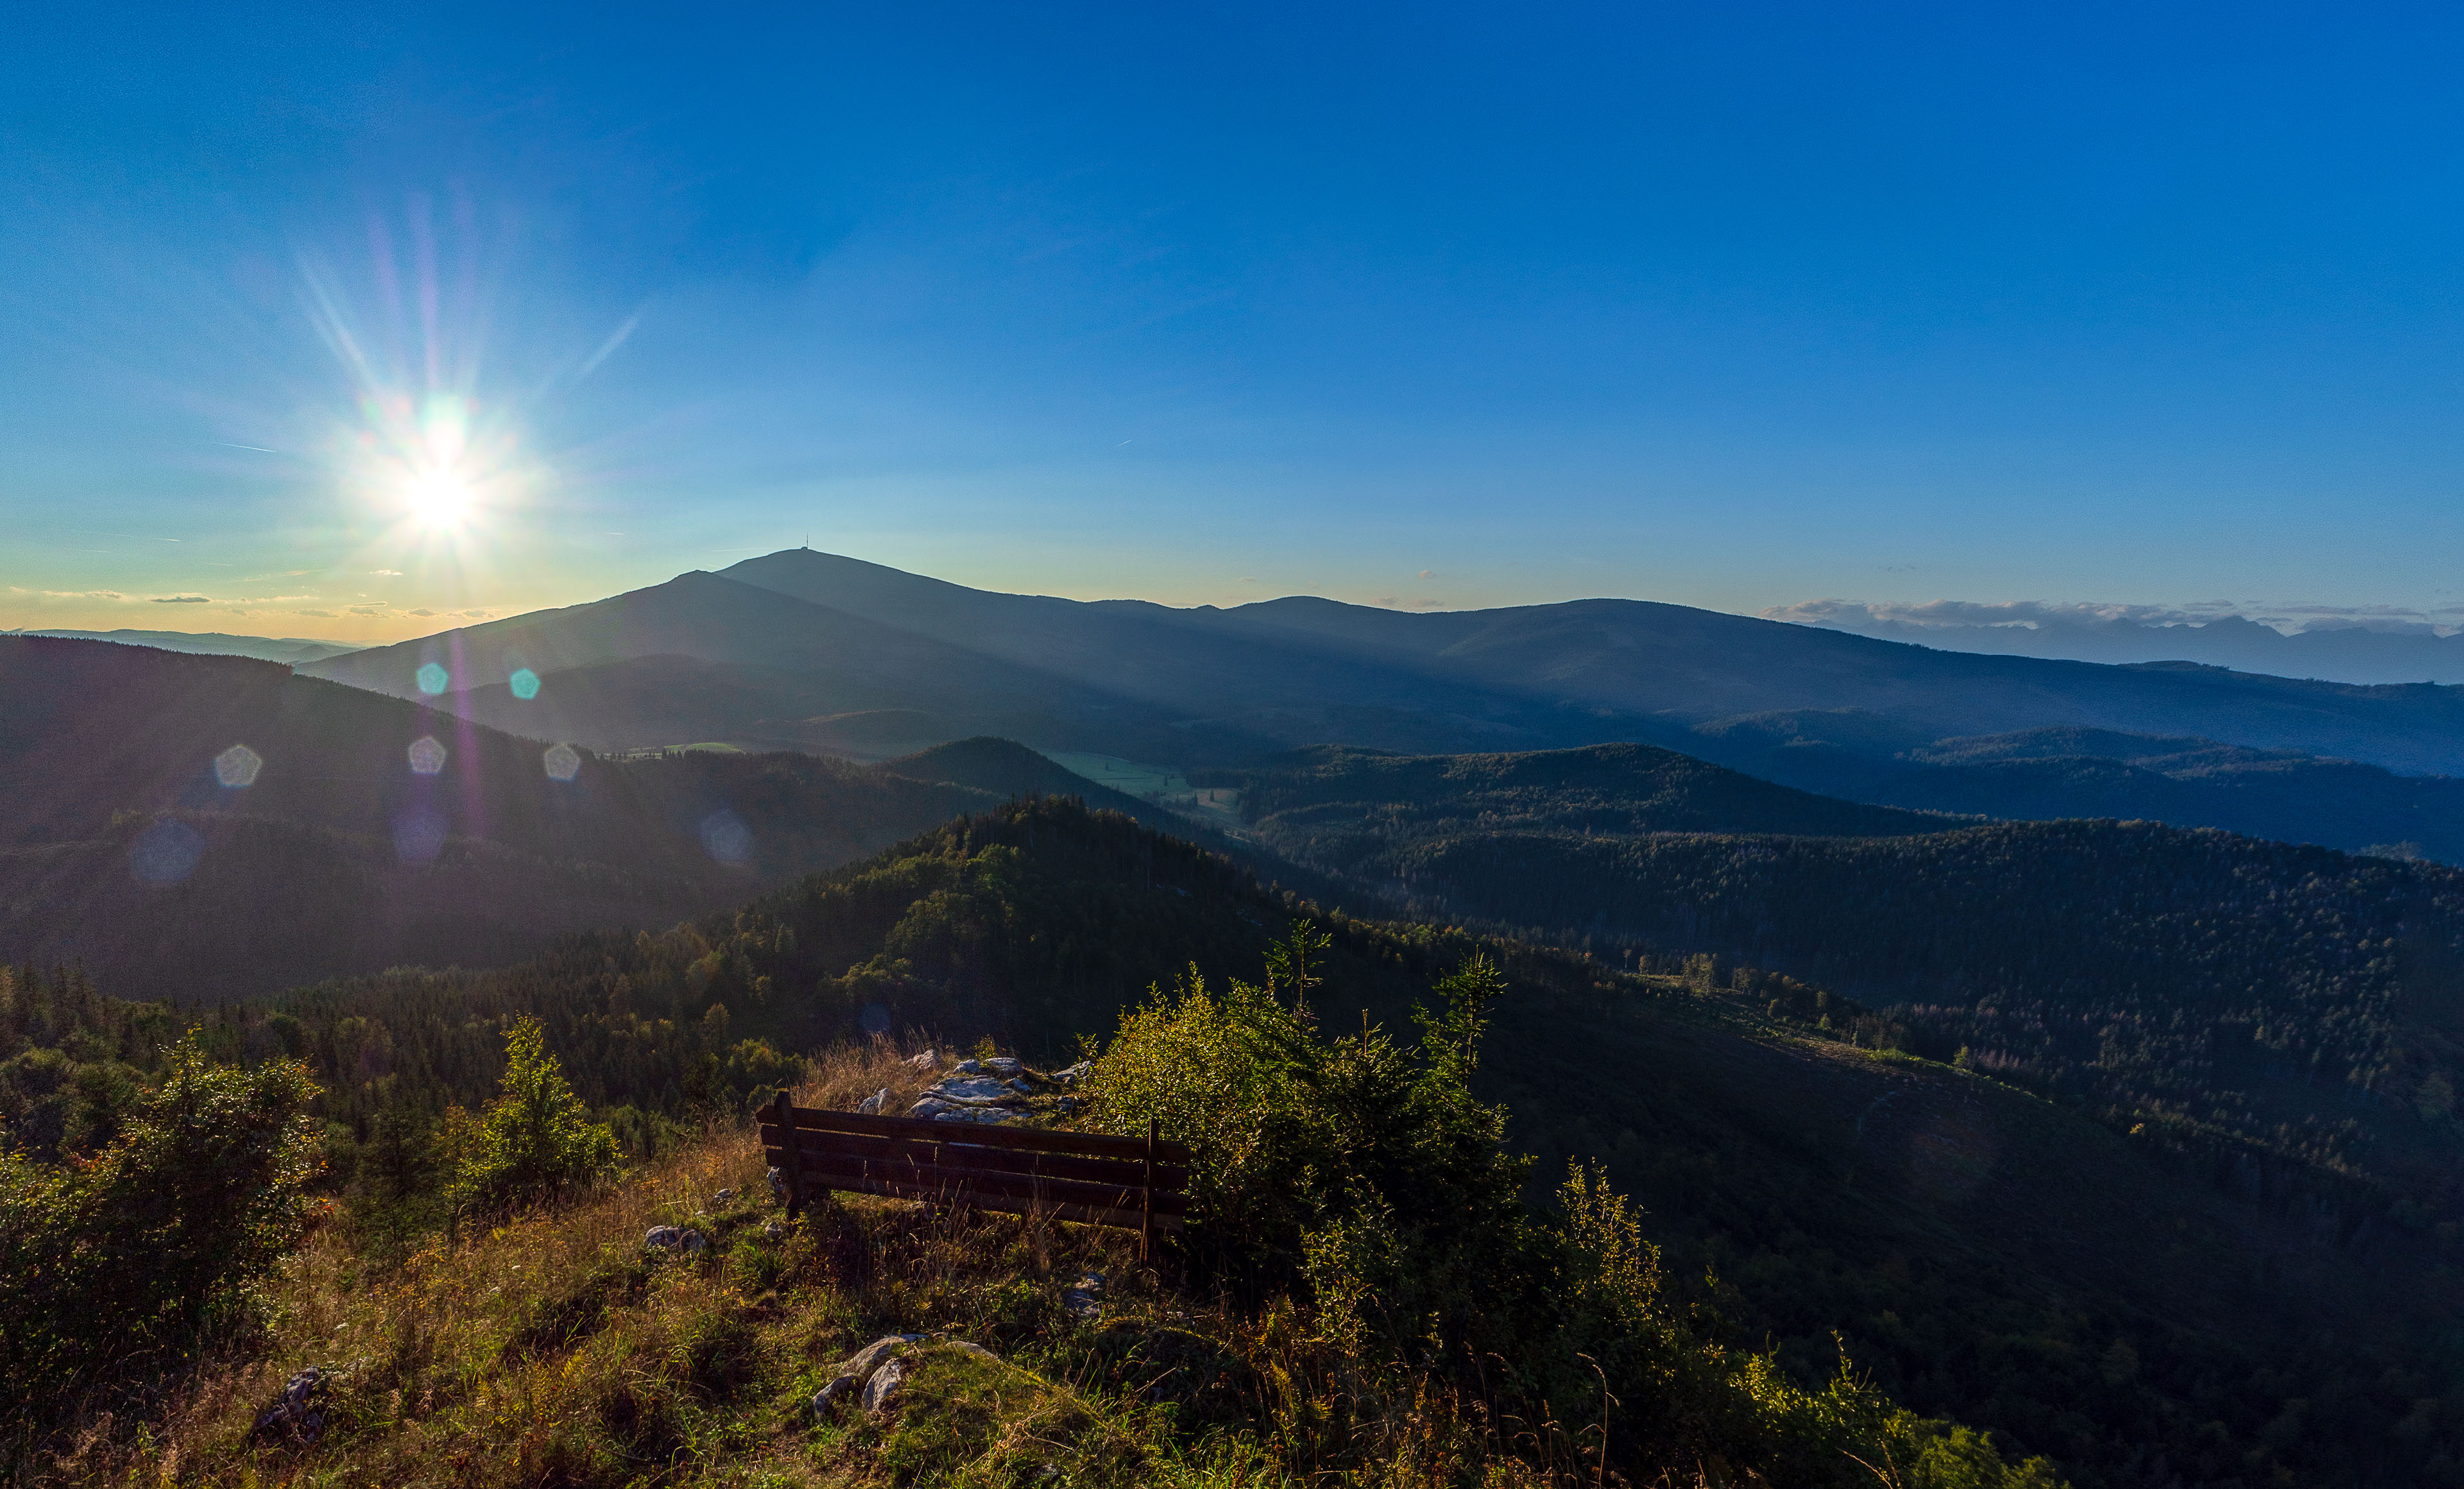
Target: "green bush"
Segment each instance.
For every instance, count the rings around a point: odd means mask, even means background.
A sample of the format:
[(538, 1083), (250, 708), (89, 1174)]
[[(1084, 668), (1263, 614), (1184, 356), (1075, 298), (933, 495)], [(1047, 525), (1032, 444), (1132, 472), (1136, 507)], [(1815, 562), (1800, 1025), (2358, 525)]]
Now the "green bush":
[(1089, 1120), (1098, 1129), (1141, 1134), (1151, 1115), (1163, 1134), (1194, 1149), (1192, 1199), (1207, 1221), (1191, 1236), (1202, 1261), (1251, 1285), (1278, 1286), (1325, 1264), (1319, 1255), (1343, 1242), (1312, 1234), (1330, 1227), (1404, 1227), (1417, 1264), (1448, 1251), (1494, 1249), (1520, 1221), (1519, 1194), (1528, 1161), (1503, 1150), (1504, 1109), (1477, 1102), (1468, 1089), (1485, 1007), (1504, 987), (1493, 966), (1477, 956), (1441, 983), (1444, 1011), (1420, 1014), (1422, 1040), (1407, 1048), (1375, 1028), (1330, 1040), (1320, 1037), (1308, 994), (1319, 983), (1311, 966), (1329, 939), (1305, 923), (1272, 953), (1264, 987), (1234, 980), (1219, 996), (1193, 968), (1170, 993), (1158, 991), (1128, 1016), (1089, 1074)]
[(215, 1322), (241, 1323), (253, 1312), (255, 1288), (302, 1237), (319, 1202), (308, 1193), (318, 1170), (318, 1135), (308, 1110), (318, 1092), (304, 1065), (286, 1060), (245, 1070), (217, 1064), (203, 1053), (192, 1035), (171, 1049), (161, 1084), (138, 1096), (111, 1144), (89, 1160), (49, 1165), (20, 1151), (0, 1150), (0, 1374), (6, 1414), (40, 1416), (73, 1391), (149, 1356), (177, 1355)]
[(449, 1125), (448, 1142), (456, 1158), (447, 1195), (455, 1206), (495, 1212), (552, 1201), (586, 1188), (612, 1174), (618, 1167), (618, 1148), (609, 1127), (589, 1122), (586, 1107), (573, 1090), (557, 1060), (546, 1052), (541, 1025), (534, 1018), (516, 1020), (507, 1036), (507, 1063), (499, 1094), (474, 1122)]
[(1143, 1133), (1148, 1120), (1193, 1150), (1190, 1259), (1262, 1300), (1288, 1287), (1306, 1303), (1320, 1402), (1339, 1402), (1349, 1418), (1311, 1427), (1312, 1453), (1403, 1431), (1430, 1376), (1447, 1382), (1529, 1452), (1643, 1481), (1709, 1465), (1795, 1484), (1885, 1482), (1936, 1489), (2018, 1489), (2054, 1482), (2041, 1459), (2012, 1469), (1983, 1435), (1901, 1412), (1846, 1369), (1817, 1390), (1788, 1380), (1771, 1358), (1731, 1350), (1706, 1335), (1683, 1302), (1666, 1297), (1659, 1259), (1627, 1200), (1577, 1167), (1550, 1213), (1520, 1202), (1528, 1161), (1503, 1149), (1505, 1112), (1471, 1094), (1485, 1010), (1504, 986), (1494, 966), (1477, 955), (1440, 982), (1441, 1010), (1419, 1012), (1419, 1040), (1406, 1047), (1375, 1029), (1325, 1039), (1309, 1006), (1312, 963), (1328, 940), (1304, 924), (1271, 955), (1265, 986), (1233, 981), (1220, 995), (1193, 971), (1127, 1018), (1088, 1076), (1092, 1125), (1116, 1133)]

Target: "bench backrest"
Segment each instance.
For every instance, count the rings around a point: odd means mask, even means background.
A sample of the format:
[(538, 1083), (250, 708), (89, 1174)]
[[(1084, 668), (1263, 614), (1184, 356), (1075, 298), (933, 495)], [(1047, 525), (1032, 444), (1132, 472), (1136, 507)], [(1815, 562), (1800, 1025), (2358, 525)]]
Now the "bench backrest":
[(1150, 1244), (1155, 1229), (1183, 1229), (1188, 1217), (1189, 1149), (1155, 1137), (1152, 1121), (1144, 1137), (1034, 1129), (999, 1125), (878, 1116), (800, 1107), (782, 1091), (761, 1113), (760, 1137), (769, 1160), (787, 1180), (791, 1214), (826, 1190), (842, 1190), (1138, 1230)]

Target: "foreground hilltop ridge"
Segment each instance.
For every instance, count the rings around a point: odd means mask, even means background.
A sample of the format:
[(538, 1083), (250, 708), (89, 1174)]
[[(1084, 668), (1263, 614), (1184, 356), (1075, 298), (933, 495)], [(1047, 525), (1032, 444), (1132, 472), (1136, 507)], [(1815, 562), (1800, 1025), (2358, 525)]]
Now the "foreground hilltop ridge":
[[(585, 937), (545, 960), (492, 974), (393, 973), (217, 1012), (205, 1026), (209, 1050), (298, 1050), (323, 1083), (324, 1150), (355, 1233), (377, 1247), (440, 1215), (429, 1172), (451, 1106), (475, 1110), (498, 1081), (505, 1022), (536, 1018), (581, 1096), (643, 1152), (658, 1151), (676, 1118), (739, 1109), (783, 1081), (801, 1051), (883, 1026), (980, 1031), (1047, 1069), (1183, 972), (1258, 977), (1265, 950), (1306, 917), (1326, 920), (1332, 941), (1309, 961), (1324, 1029), (1404, 1028), (1433, 984), (1476, 953), (1497, 963), (1507, 993), (1489, 1008), (1475, 1086), (1511, 1111), (1507, 1138), (1536, 1158), (1537, 1200), (1569, 1158), (1595, 1160), (1639, 1203), (1670, 1280), (1717, 1269), (1722, 1287), (1698, 1299), (1737, 1340), (1769, 1340), (1787, 1377), (1815, 1389), (1837, 1369), (1839, 1332), (1854, 1363), (1909, 1410), (2003, 1433), (2007, 1454), (2048, 1454), (2076, 1483), (2432, 1481), (2454, 1430), (2437, 1388), (2440, 1345), (2416, 1325), (2453, 1309), (2449, 1195), (2388, 1193), (2365, 1172), (2339, 1191), (2339, 1153), (2253, 1152), (2258, 1176), (2168, 1120), (2022, 1090), (1983, 1071), (1890, 1049), (1901, 1015), (1770, 970), (1701, 959), (1628, 972), (1593, 958), (1450, 931), (1321, 916), (1226, 862), (1113, 816), (1049, 800), (952, 824), (884, 854), (666, 935)], [(11, 1024), (57, 1049), (143, 1051), (161, 1016), (87, 1000), (68, 985), (18, 983)], [(1019, 1337), (912, 1312), (870, 1316), (803, 1355), (820, 1369), (881, 1332), (948, 1329), (1012, 1358)], [(2321, 1001), (2270, 1015), (2279, 1037), (2325, 1049), (2348, 1012), (2324, 986)], [(109, 1129), (77, 1079), (37, 1108), (61, 1135)], [(803, 1423), (770, 1414), (741, 1443), (801, 1443)], [(797, 1403), (766, 1365), (750, 1373), (776, 1414)], [(619, 1266), (605, 1318), (635, 1318)], [(248, 1367), (268, 1389), (310, 1357)], [(730, 1239), (714, 1279), (759, 1260)], [(2344, 1100), (2325, 1082), (2307, 1099), (2332, 1119)], [(2182, 1090), (2188, 1108), (2234, 1098)]]

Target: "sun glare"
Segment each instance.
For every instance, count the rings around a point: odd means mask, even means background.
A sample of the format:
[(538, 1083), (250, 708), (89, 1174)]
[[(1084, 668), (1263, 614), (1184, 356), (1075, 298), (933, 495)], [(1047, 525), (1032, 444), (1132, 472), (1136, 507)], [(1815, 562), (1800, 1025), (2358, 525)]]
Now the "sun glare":
[(434, 529), (451, 529), (460, 526), (471, 511), (472, 491), (466, 479), (452, 471), (439, 469), (415, 478), (410, 487), (409, 503), (413, 516), (424, 525)]

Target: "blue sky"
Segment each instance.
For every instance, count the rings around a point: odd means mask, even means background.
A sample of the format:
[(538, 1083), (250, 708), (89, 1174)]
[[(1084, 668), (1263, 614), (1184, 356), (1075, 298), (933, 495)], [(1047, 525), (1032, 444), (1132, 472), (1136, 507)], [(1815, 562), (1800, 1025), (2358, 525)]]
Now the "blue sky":
[[(2455, 11), (2309, 8), (1738, 6), (960, 7), (406, 10), (373, 21), (329, 9), (18, 14), (0, 74), (0, 625), (122, 625), (378, 640), (600, 595), (801, 541), (992, 588), (1217, 603), (1294, 592), (1426, 607), (1628, 594), (1747, 611), (1817, 598), (2409, 608), (2459, 605), (2464, 45)], [(417, 519), (434, 468), (450, 467), (458, 519)]]

